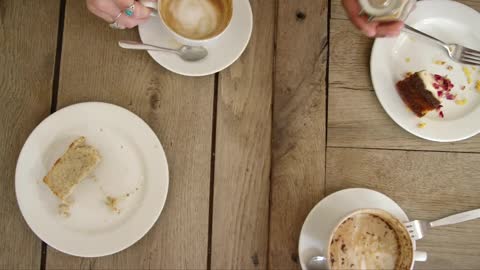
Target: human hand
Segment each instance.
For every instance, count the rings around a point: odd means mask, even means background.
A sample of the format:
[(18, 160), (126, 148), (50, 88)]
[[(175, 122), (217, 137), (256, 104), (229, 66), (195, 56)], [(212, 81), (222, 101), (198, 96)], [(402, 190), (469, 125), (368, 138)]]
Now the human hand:
[(363, 32), (366, 36), (371, 37), (378, 37), (395, 36), (399, 35), (402, 28), (404, 24), (402, 21), (386, 22), (369, 22), (367, 15), (360, 15), (361, 7), (358, 0), (342, 0), (342, 3), (347, 13), (349, 18), (356, 27)]
[(147, 21), (151, 12), (150, 9), (144, 6), (137, 1), (131, 0), (86, 0), (87, 7), (92, 13), (106, 21), (111, 24), (111, 27), (119, 29), (132, 28), (138, 25)]

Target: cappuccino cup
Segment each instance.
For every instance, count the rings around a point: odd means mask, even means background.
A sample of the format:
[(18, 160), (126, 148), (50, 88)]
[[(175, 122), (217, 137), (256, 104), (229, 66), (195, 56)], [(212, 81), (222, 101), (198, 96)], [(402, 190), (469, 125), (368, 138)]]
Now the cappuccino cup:
[(342, 218), (338, 224), (333, 228), (328, 244), (327, 254), (323, 256), (327, 263), (327, 267), (331, 270), (342, 269), (386, 269), (409, 270), (413, 269), (414, 261), (426, 261), (426, 252), (415, 251), (415, 244), (406, 228), (401, 221), (386, 211), (378, 209), (361, 209), (353, 212)]
[(141, 0), (142, 4), (152, 9), (152, 16), (159, 17), (162, 22), (175, 38), (180, 43), (193, 46), (201, 46), (214, 40), (219, 38), (226, 30), (230, 24), (233, 14), (233, 0), (159, 0), (153, 1), (145, 0)]

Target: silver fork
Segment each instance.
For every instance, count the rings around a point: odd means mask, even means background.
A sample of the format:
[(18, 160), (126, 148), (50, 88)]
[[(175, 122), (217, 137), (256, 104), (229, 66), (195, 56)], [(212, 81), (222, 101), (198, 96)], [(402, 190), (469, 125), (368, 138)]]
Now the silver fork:
[(438, 39), (416, 29), (406, 24), (404, 25), (404, 31), (417, 34), (430, 39), (434, 41), (445, 49), (447, 50), (449, 57), (455, 61), (465, 64), (474, 65), (480, 65), (480, 51), (474, 50), (458, 44), (448, 44)]
[(417, 240), (422, 239), (427, 231), (432, 228), (442, 226), (455, 224), (475, 219), (480, 218), (480, 209), (475, 209), (477, 210), (473, 210), (453, 215), (431, 222), (419, 220), (415, 220), (404, 224), (409, 232), (412, 239)]

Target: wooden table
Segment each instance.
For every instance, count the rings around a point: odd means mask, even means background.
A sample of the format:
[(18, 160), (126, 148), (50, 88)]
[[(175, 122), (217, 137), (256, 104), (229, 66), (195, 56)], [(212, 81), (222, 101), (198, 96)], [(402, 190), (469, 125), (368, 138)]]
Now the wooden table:
[[(375, 97), (369, 76), (369, 55), (373, 41), (359, 34), (346, 18), (339, 0), (251, 0), (254, 16), (254, 31), (248, 48), (237, 62), (223, 72), (200, 78), (188, 78), (167, 71), (153, 61), (146, 53), (122, 50), (115, 45), (118, 39), (139, 39), (137, 30), (116, 31), (88, 13), (83, 0), (0, 1), (0, 240), (0, 269), (266, 269), (299, 269), (297, 243), (302, 224), (310, 209), (325, 195), (348, 187), (367, 187), (383, 192), (399, 203), (412, 218), (433, 219), (457, 212), (480, 207), (480, 136), (457, 143), (433, 143), (414, 137), (396, 125), (386, 114)], [(117, 104), (131, 110), (147, 121), (163, 143), (169, 163), (171, 175), (168, 199), (160, 219), (148, 234), (132, 247), (115, 255), (94, 259), (84, 259), (66, 255), (43, 244), (26, 225), (17, 206), (14, 191), (14, 171), (19, 152), (28, 135), (39, 122), (59, 108), (83, 101), (102, 101)], [(429, 262), (417, 264), (417, 269), (480, 269), (480, 221), (472, 221), (461, 225), (435, 229), (418, 246), (429, 253)], [(480, 0), (462, 0), (466, 4), (480, 11)]]

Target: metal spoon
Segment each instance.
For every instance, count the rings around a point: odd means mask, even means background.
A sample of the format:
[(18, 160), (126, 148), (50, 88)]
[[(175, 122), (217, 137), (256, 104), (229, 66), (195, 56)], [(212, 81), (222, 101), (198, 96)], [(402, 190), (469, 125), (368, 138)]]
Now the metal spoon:
[(327, 267), (326, 258), (322, 256), (313, 256), (307, 264), (307, 269), (310, 270), (322, 270), (327, 269)]
[(208, 55), (208, 51), (204, 47), (198, 46), (192, 46), (184, 45), (177, 49), (167, 48), (138, 42), (134, 41), (122, 40), (118, 42), (119, 46), (126, 49), (143, 50), (161, 51), (165, 52), (174, 53), (178, 55), (181, 58), (186, 61), (192, 62), (200, 60), (204, 58)]

